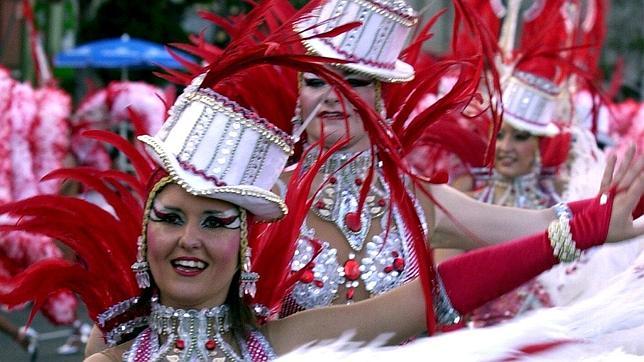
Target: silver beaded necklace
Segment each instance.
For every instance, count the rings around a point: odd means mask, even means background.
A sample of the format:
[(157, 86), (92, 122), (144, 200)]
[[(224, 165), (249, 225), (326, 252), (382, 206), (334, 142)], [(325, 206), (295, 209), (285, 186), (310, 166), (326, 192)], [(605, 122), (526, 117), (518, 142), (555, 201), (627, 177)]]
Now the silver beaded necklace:
[[(369, 168), (372, 164), (371, 154), (367, 152), (358, 153), (337, 152), (331, 155), (320, 170), (325, 183), (320, 192), (315, 196), (312, 211), (323, 220), (333, 223), (342, 233), (353, 250), (360, 251), (363, 246), (371, 225), (371, 220), (383, 216), (389, 199), (389, 193), (380, 175), (378, 162), (376, 162), (375, 181), (371, 186), (359, 218), (357, 213), (360, 191)], [(304, 168), (308, 169), (318, 156), (318, 152), (309, 152), (304, 158)]]
[[(193, 309), (189, 310), (177, 309), (159, 304), (157, 298), (152, 299), (152, 310), (148, 321), (150, 329), (149, 335), (143, 333), (139, 335), (130, 349), (124, 356), (125, 361), (136, 361), (145, 355), (149, 361), (180, 361), (184, 362), (201, 361), (209, 361), (222, 362), (229, 361), (240, 362), (246, 359), (238, 355), (230, 344), (222, 337), (231, 331), (229, 308), (226, 304), (207, 309)], [(161, 344), (160, 339), (165, 337), (165, 341)], [(147, 349), (141, 352), (141, 348)]]

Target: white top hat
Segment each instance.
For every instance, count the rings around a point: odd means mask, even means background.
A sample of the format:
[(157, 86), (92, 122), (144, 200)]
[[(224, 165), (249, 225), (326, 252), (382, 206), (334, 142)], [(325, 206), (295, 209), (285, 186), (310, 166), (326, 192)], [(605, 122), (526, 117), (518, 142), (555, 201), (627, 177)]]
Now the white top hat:
[(282, 199), (270, 191), (280, 174), (293, 150), (293, 146), (290, 136), (253, 112), (210, 89), (199, 88), (204, 75), (196, 78), (183, 92), (169, 111), (169, 117), (159, 132), (154, 136), (140, 136), (139, 140), (147, 144), (147, 150), (154, 160), (167, 171), (176, 183), (192, 194), (226, 201), (244, 208), (261, 220), (272, 220), (282, 218), (288, 211)]
[(552, 122), (557, 114), (558, 97), (560, 90), (556, 84), (547, 79), (531, 73), (515, 70), (503, 85), (503, 121), (507, 122), (515, 128), (526, 131), (539, 136), (552, 136), (559, 133), (559, 128)]
[(362, 73), (385, 82), (396, 82), (412, 80), (414, 76), (414, 70), (412, 66), (398, 59), (412, 27), (419, 21), (416, 12), (402, 0), (328, 0), (294, 25), (296, 30), (303, 37), (307, 37), (328, 31), (338, 26), (352, 22), (361, 21), (362, 25), (332, 38), (318, 38), (303, 40), (304, 46), (311, 52), (322, 56), (347, 60), (353, 62), (339, 65), (357, 73)]

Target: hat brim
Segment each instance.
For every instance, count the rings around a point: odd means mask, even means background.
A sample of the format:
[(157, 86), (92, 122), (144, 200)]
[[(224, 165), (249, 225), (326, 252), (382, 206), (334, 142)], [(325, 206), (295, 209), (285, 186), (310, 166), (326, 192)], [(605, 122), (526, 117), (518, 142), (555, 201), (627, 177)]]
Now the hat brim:
[[(372, 77), (386, 83), (406, 82), (412, 80), (415, 74), (414, 68), (410, 65), (400, 60), (396, 60), (395, 65), (393, 69), (386, 69), (353, 62), (349, 63), (334, 64), (334, 66), (354, 72)], [(303, 44), (308, 51), (317, 55), (330, 58), (344, 59), (346, 58), (319, 39), (313, 38), (303, 40)]]
[(205, 177), (184, 169), (173, 154), (166, 149), (162, 141), (147, 135), (137, 137), (145, 145), (149, 155), (168, 173), (175, 183), (191, 194), (210, 198), (225, 201), (246, 209), (261, 221), (273, 221), (281, 219), (287, 214), (288, 210), (282, 198), (271, 192), (256, 186), (248, 185), (232, 185), (212, 186), (217, 181), (205, 179)]
[(528, 132), (534, 135), (539, 136), (545, 136), (547, 137), (554, 136), (560, 133), (560, 128), (553, 123), (549, 123), (545, 126), (537, 125), (529, 123), (506, 112), (503, 116), (503, 122), (506, 122), (512, 126), (513, 128)]

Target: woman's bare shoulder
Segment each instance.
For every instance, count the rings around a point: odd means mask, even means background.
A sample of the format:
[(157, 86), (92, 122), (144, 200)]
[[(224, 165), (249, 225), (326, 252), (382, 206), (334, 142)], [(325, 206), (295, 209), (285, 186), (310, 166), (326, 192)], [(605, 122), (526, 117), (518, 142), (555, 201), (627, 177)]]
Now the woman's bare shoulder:
[(100, 352), (94, 354), (90, 356), (83, 361), (88, 362), (119, 362), (123, 360), (123, 354), (131, 347), (132, 341), (124, 343), (114, 347), (108, 348)]

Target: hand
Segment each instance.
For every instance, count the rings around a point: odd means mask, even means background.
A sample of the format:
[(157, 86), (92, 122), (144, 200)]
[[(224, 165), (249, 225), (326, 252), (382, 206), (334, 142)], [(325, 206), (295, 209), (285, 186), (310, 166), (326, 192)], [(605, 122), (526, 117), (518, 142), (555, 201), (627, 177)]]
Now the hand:
[(611, 191), (616, 192), (612, 210), (608, 233), (607, 242), (614, 242), (634, 237), (638, 235), (644, 234), (644, 223), (640, 222), (634, 222), (632, 214), (644, 192), (644, 158), (640, 155), (636, 155), (635, 147), (631, 146), (626, 153), (624, 159), (621, 163), (616, 172), (613, 172), (616, 162), (615, 156), (609, 156), (602, 180), (601, 187), (601, 193), (606, 193)]
[(612, 186), (616, 186), (619, 181), (622, 180), (627, 170), (630, 163), (632, 162), (635, 155), (635, 146), (631, 145), (627, 150), (621, 163), (619, 167), (615, 173), (615, 167), (617, 159), (615, 154), (611, 154), (607, 157), (606, 164), (603, 174), (600, 186), (599, 194), (607, 192)]

